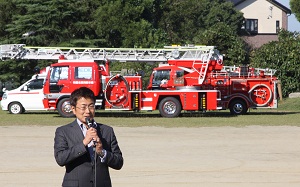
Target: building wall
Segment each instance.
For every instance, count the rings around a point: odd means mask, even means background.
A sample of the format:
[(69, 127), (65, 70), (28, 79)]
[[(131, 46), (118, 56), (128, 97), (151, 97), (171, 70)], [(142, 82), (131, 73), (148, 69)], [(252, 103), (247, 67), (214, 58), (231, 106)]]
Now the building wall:
[(264, 44), (268, 43), (272, 41), (278, 41), (278, 35), (276, 34), (262, 34), (260, 35), (256, 35), (244, 36), (242, 37), (243, 39), (244, 40), (254, 48), (258, 48), (262, 46)]
[(288, 30), (288, 17), (287, 12), (286, 14), (283, 10), (282, 13), (282, 29)]
[(263, 45), (271, 41), (278, 41), (278, 38), (276, 25), (276, 21), (279, 21), (279, 29), (288, 29), (288, 20), (287, 13), (278, 7), (266, 0), (248, 0), (236, 6), (237, 9), (244, 13), (244, 19), (258, 19), (258, 33), (256, 34), (248, 35), (243, 37), (244, 40), (254, 48), (258, 48)]
[(273, 33), (277, 33), (276, 26), (276, 21), (279, 21), (279, 27), (282, 28), (287, 28), (287, 16), (283, 16), (286, 15), (280, 8), (271, 3), (266, 0), (248, 0), (236, 6), (237, 9), (244, 13), (244, 17), (247, 19), (258, 19), (258, 33), (262, 34)]

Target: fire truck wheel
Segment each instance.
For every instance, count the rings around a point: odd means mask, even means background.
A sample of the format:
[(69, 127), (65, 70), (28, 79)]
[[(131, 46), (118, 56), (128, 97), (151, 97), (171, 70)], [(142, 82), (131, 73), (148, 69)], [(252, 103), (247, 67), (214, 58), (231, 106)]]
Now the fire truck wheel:
[(179, 115), (181, 112), (181, 105), (179, 101), (176, 98), (172, 97), (167, 97), (163, 99), (162, 99), (160, 103), (159, 104), (159, 111), (162, 117), (166, 117), (170, 118), (179, 116)]
[(18, 102), (14, 102), (10, 104), (9, 107), (9, 112), (12, 114), (20, 114), (24, 112), (25, 110), (22, 105)]
[(69, 98), (65, 98), (63, 99), (58, 102), (57, 109), (59, 113), (62, 117), (74, 117), (74, 115), (72, 111), (70, 103)]
[(230, 113), (234, 115), (241, 115), (246, 114), (248, 109), (246, 104), (243, 100), (237, 99), (238, 100), (234, 100), (230, 103), (229, 110), (230, 108)]

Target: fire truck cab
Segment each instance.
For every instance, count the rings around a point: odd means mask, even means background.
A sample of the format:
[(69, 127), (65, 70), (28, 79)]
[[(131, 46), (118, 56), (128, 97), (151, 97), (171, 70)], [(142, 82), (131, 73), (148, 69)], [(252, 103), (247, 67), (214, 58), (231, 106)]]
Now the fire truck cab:
[(44, 89), (45, 98), (43, 99), (44, 107), (50, 110), (56, 110), (63, 116), (68, 117), (73, 116), (71, 109), (69, 99), (71, 92), (80, 87), (86, 87), (92, 90), (97, 97), (100, 91), (100, 86), (99, 82), (100, 78), (100, 70), (99, 65), (95, 62), (91, 60), (87, 61), (77, 60), (72, 61), (68, 60), (59, 60), (58, 63), (52, 64), (51, 66), (45, 82)]

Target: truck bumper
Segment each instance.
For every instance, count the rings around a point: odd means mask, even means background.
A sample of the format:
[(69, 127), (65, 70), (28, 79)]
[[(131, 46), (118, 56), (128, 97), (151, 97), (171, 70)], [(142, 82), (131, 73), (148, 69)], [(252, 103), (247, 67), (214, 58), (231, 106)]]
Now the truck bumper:
[(2, 100), (0, 101), (1, 105), (1, 108), (3, 111), (7, 111), (8, 110), (8, 106), (9, 102), (8, 104), (7, 100)]

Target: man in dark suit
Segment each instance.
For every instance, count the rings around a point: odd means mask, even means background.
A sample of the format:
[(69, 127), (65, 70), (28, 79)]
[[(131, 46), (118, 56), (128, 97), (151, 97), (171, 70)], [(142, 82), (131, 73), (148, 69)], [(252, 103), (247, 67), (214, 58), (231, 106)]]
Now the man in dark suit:
[(112, 127), (102, 124), (94, 122), (93, 119), (95, 115), (95, 102), (96, 100), (94, 94), (89, 88), (82, 87), (74, 91), (73, 91), (70, 98), (70, 102), (73, 112), (76, 116), (76, 120), (69, 124), (57, 128), (55, 133), (54, 144), (54, 155), (57, 163), (61, 166), (65, 166), (66, 170), (62, 184), (63, 187), (111, 187), (111, 181), (109, 171), (109, 167), (118, 170), (122, 168), (123, 164), (123, 160), (122, 153), (118, 145), (118, 143)]

